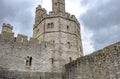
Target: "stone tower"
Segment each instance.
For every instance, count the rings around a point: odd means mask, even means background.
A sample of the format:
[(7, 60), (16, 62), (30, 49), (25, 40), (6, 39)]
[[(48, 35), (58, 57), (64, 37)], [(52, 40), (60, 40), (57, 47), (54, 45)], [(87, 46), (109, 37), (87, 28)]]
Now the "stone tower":
[(53, 12), (63, 12), (64, 14), (65, 10), (65, 0), (52, 0), (52, 8)]
[[(50, 43), (54, 46), (54, 49), (51, 49), (52, 53), (52, 57), (51, 58), (53, 61), (53, 72), (63, 72), (64, 70), (64, 65), (69, 62), (76, 59), (77, 58), (81, 56), (83, 56), (82, 48), (82, 44), (80, 30), (80, 25), (75, 16), (73, 15), (68, 14), (70, 13), (65, 12), (65, 0), (52, 0), (52, 11), (47, 14), (45, 9), (43, 8), (39, 5), (36, 9), (35, 24), (34, 23), (33, 34), (33, 38), (37, 38), (39, 41), (39, 43), (45, 42)], [(46, 54), (47, 56), (47, 53)]]

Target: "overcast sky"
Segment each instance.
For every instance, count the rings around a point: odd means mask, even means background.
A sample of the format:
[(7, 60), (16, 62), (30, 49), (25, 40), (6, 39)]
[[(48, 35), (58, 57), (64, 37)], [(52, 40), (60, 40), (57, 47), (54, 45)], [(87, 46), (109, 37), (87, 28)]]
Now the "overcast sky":
[[(81, 24), (82, 36), (84, 52), (86, 54), (92, 53), (94, 51), (102, 48), (106, 46), (114, 43), (120, 41), (120, 4), (120, 0), (66, 0), (66, 11), (72, 14), (76, 15), (77, 18)], [(32, 35), (32, 31), (34, 22), (35, 10), (36, 6), (39, 4), (41, 4), (41, 1), (39, 0), (0, 0), (0, 30), (1, 28), (3, 23), (9, 23), (14, 26), (15, 37), (18, 33), (29, 35), (27, 36), (31, 37)], [(51, 11), (51, 0), (43, 0), (42, 2), (42, 7), (46, 8), (49, 11)]]

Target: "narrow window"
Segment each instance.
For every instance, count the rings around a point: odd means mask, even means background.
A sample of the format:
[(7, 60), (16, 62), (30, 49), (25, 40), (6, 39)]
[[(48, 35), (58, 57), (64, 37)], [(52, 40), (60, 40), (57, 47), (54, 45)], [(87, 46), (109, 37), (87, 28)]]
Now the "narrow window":
[(53, 40), (51, 40), (51, 43), (54, 44), (56, 42)]
[(70, 42), (67, 42), (68, 48), (72, 47), (71, 46)]
[(67, 30), (69, 30), (69, 26), (67, 26)]
[(29, 64), (29, 56), (27, 56), (26, 59), (26, 66), (30, 65)]
[(54, 39), (53, 42), (54, 43), (55, 43)]
[(30, 59), (29, 66), (33, 65), (32, 64), (32, 57), (30, 57), (29, 61)]
[(52, 23), (48, 23), (47, 28), (54, 28), (54, 24)]
[(52, 65), (54, 62), (54, 58), (52, 58)]
[(31, 66), (32, 64), (32, 57), (26, 56), (28, 57), (25, 57), (26, 62), (26, 66)]
[(55, 41), (54, 40), (52, 41), (53, 47), (55, 47)]

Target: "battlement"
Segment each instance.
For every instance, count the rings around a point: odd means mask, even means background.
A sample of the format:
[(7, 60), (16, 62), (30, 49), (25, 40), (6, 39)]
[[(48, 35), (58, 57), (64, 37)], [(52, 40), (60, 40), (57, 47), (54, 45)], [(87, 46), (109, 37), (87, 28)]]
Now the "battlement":
[[(64, 13), (56, 13), (52, 11), (48, 13), (50, 14), (46, 14), (46, 10), (42, 9), (44, 12), (45, 10), (45, 13), (41, 15), (42, 14), (38, 14), (39, 16), (36, 16), (36, 20), (34, 26), (34, 28), (38, 26), (44, 19), (51, 18), (55, 18), (59, 17), (69, 20), (76, 22), (79, 26), (80, 25), (78, 21), (75, 16), (76, 15), (71, 15), (71, 14), (66, 12)], [(41, 9), (41, 7), (38, 7), (36, 11)], [(36, 14), (36, 15), (37, 15), (37, 14)]]
[(56, 17), (57, 16), (65, 18), (71, 20), (77, 21), (77, 20), (75, 16), (70, 14), (71, 13), (64, 12), (66, 13), (59, 13), (49, 12), (48, 18), (49, 17)]
[[(120, 68), (119, 70), (120, 62), (119, 64), (120, 60), (120, 42), (118, 42), (116, 43), (111, 45), (104, 48), (93, 53), (92, 54), (81, 57), (74, 61), (73, 61), (66, 65), (66, 74), (70, 73), (69, 74), (68, 76), (67, 74), (67, 79), (77, 79), (77, 75), (78, 76), (82, 79), (84, 78), (85, 79), (113, 79), (113, 78), (117, 79), (118, 78), (114, 78), (118, 75), (120, 75)], [(78, 73), (80, 74), (77, 74)], [(116, 74), (117, 73), (119, 74)]]
[(12, 32), (13, 28), (14, 27), (9, 24), (7, 24), (3, 23), (2, 30), (2, 31), (11, 32)]
[[(13, 28), (13, 26), (12, 25), (3, 23), (1, 35), (0, 33), (0, 42), (10, 42), (14, 43), (12, 42), (24, 43), (31, 42), (36, 41), (38, 43), (37, 41), (39, 40), (32, 38), (29, 40), (28, 41), (28, 36), (22, 34), (18, 34), (17, 37), (14, 37), (14, 32), (12, 32)], [(34, 43), (35, 43), (36, 42), (34, 42)]]
[(46, 9), (41, 7), (41, 5), (38, 5), (38, 7), (36, 7), (36, 13), (39, 9), (40, 10), (46, 13)]
[[(87, 62), (89, 63), (90, 62), (96, 62), (100, 61), (100, 60), (105, 58), (108, 57), (119, 54), (120, 50), (120, 42), (117, 42), (117, 43), (110, 45), (100, 50), (94, 52), (88, 55), (78, 58), (77, 59), (77, 60), (71, 62), (67, 65), (71, 65), (76, 63), (76, 65), (78, 61), (80, 63), (85, 62), (83, 63)], [(111, 59), (110, 58), (110, 60), (111, 60)]]
[[(53, 46), (51, 42), (47, 42), (43, 41), (40, 45), (39, 43), (39, 40), (35, 38), (32, 38), (32, 36), (29, 40), (28, 37), (28, 36), (22, 34), (18, 34), (17, 37), (14, 37), (14, 32), (9, 31), (7, 28), (11, 29), (12, 31), (13, 27), (9, 24), (5, 24), (4, 22), (3, 27), (3, 29), (0, 35), (0, 42), (2, 42), (9, 43), (7, 42), (11, 43), (15, 43), (25, 45), (37, 45), (44, 46), (41, 48), (45, 47), (43, 48), (52, 47), (50, 46), (54, 47)], [(5, 27), (5, 28), (4, 29), (4, 27)], [(4, 31), (3, 32), (3, 30), (4, 30)]]

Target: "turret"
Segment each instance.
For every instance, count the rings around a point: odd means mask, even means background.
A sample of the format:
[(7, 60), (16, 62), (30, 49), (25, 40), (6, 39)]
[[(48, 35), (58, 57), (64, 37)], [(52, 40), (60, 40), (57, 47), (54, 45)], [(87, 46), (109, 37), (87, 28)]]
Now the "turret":
[(13, 42), (14, 38), (14, 33), (12, 32), (13, 28), (14, 27), (9, 24), (7, 24), (3, 23), (2, 29), (1, 36), (0, 40), (2, 41), (9, 42)]
[(7, 24), (3, 23), (2, 29), (2, 33), (4, 31), (8, 32), (12, 32), (13, 28), (14, 27), (9, 24)]
[(40, 5), (38, 5), (38, 8), (37, 6), (36, 10), (35, 23), (35, 25), (39, 24), (39, 23), (41, 19), (42, 18), (47, 14), (45, 9), (43, 7), (42, 9)]
[(64, 13), (65, 11), (65, 0), (52, 0), (52, 8), (53, 12), (57, 13), (60, 12)]

